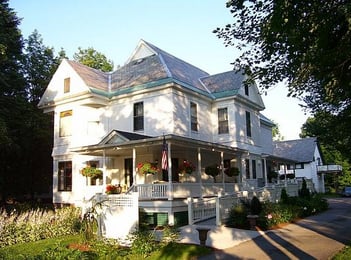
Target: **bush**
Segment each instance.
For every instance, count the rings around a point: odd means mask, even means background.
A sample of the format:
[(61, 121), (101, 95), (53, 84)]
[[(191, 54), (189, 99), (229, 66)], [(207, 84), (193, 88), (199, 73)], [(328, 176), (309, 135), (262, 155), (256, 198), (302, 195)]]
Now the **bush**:
[(250, 206), (250, 213), (253, 215), (259, 215), (262, 210), (262, 206), (260, 201), (259, 200), (256, 196), (254, 196), (251, 201)]
[(240, 204), (235, 206), (231, 209), (229, 214), (229, 218), (226, 224), (230, 227), (234, 227), (239, 228), (248, 229), (249, 227), (247, 219), (247, 215), (249, 214), (249, 207), (248, 203), (244, 203), (246, 202), (242, 200)]
[(302, 199), (303, 198), (309, 199), (310, 197), (310, 192), (308, 188), (307, 189), (307, 185), (304, 177), (302, 183), (302, 187), (299, 191), (299, 195)]
[(80, 210), (72, 207), (65, 207), (54, 211), (50, 210), (36, 209), (32, 209), (25, 212), (23, 211), (19, 213), (14, 210), (8, 214), (5, 209), (0, 212), (0, 248), (5, 246), (34, 241), (42, 239), (74, 234), (79, 233), (80, 227)]
[(288, 195), (286, 190), (284, 187), (281, 191), (281, 195), (280, 200), (283, 204), (287, 204), (289, 201), (289, 195)]

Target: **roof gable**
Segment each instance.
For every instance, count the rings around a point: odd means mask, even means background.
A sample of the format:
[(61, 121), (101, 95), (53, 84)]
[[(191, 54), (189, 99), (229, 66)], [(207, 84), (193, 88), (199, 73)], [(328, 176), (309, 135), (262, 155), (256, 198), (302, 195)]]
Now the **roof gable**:
[(274, 142), (273, 151), (274, 156), (278, 156), (294, 160), (302, 163), (303, 162), (312, 162), (314, 159), (315, 150), (318, 149), (317, 143), (317, 139), (313, 137), (309, 138), (304, 138), (295, 140), (281, 141)]
[(152, 138), (149, 136), (147, 136), (134, 133), (127, 132), (116, 130), (112, 130), (109, 134), (100, 141), (98, 145), (115, 144), (121, 144), (125, 143), (129, 141), (145, 139)]
[[(66, 98), (86, 92), (90, 92), (90, 90), (86, 83), (78, 72), (76, 66), (72, 66), (72, 62), (68, 61), (67, 59), (63, 59), (53, 76), (48, 85), (38, 105), (40, 107), (45, 106), (61, 98)], [(64, 81), (66, 78), (70, 78), (70, 90), (68, 93), (64, 93)], [(85, 66), (80, 64), (79, 64), (81, 66)]]

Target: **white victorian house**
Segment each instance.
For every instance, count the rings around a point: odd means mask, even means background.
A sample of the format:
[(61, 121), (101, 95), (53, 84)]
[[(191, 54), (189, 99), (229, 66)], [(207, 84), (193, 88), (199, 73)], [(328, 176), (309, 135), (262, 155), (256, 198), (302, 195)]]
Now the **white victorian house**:
[[(294, 159), (285, 159), (281, 156), (273, 153), (272, 130), (273, 123), (260, 113), (265, 108), (257, 87), (244, 85), (245, 75), (231, 71), (212, 75), (168, 53), (145, 41), (141, 40), (125, 65), (110, 73), (105, 73), (69, 60), (63, 60), (55, 73), (38, 105), (45, 113), (54, 113), (53, 182), (53, 202), (79, 205), (97, 193), (104, 193), (108, 184), (115, 185), (119, 184), (124, 192), (132, 190), (138, 192), (139, 206), (159, 223), (163, 221), (171, 224), (184, 222), (187, 214), (187, 198), (201, 198), (215, 196), (219, 193), (229, 193), (245, 189), (267, 185), (267, 168), (271, 169), (271, 162), (295, 163)], [(95, 167), (102, 170), (102, 177), (90, 183), (80, 172), (85, 166)], [(137, 169), (139, 165), (148, 162), (157, 169), (156, 174), (146, 174)], [(220, 170), (220, 174), (214, 177), (206, 174), (205, 168), (216, 164)], [(182, 172), (184, 162), (193, 164), (191, 174)], [(239, 176), (228, 176), (229, 168), (239, 168)], [(162, 157), (164, 145), (167, 149), (167, 157)]]

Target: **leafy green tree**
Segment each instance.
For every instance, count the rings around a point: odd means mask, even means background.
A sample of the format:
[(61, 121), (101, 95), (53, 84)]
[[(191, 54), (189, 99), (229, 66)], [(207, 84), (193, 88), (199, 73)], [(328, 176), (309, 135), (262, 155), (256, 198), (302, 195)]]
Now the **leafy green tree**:
[(87, 49), (83, 49), (79, 46), (78, 51), (78, 52), (73, 55), (73, 57), (75, 61), (95, 69), (98, 69), (102, 71), (107, 72), (112, 71), (114, 66), (112, 61), (107, 59), (105, 55), (95, 50), (94, 48), (90, 47)]
[[(351, 179), (350, 150), (347, 146), (348, 142), (342, 141), (344, 135), (346, 137), (350, 133), (344, 131), (337, 121), (337, 118), (332, 114), (328, 112), (319, 112), (312, 117), (308, 118), (302, 127), (300, 137), (305, 138), (303, 137), (313, 136), (317, 137), (322, 151), (324, 162), (326, 164), (337, 164), (342, 166), (343, 170), (341, 175), (330, 174), (326, 175), (326, 186), (332, 187), (337, 191), (339, 186), (351, 185)], [(334, 129), (331, 132), (330, 129)]]
[(24, 78), (22, 74), (22, 63), (23, 57), (22, 53), (23, 41), (22, 36), (18, 27), (20, 23), (20, 19), (16, 17), (15, 12), (9, 6), (7, 0), (0, 0), (0, 87), (0, 167), (1, 171), (0, 178), (0, 201), (2, 196), (8, 188), (11, 181), (16, 175), (16, 166), (14, 161), (14, 156), (20, 153), (20, 146), (18, 142), (19, 136), (18, 126), (20, 126), (21, 116), (21, 109), (25, 101)]
[(257, 80), (264, 88), (268, 88), (275, 84), (285, 80), (288, 85), (290, 95), (297, 96), (303, 95), (308, 107), (314, 110), (322, 109), (339, 112), (350, 105), (351, 99), (351, 3), (347, 0), (331, 0), (327, 1), (313, 0), (302, 1), (296, 0), (279, 1), (275, 0), (258, 1), (248, 0), (232, 0), (227, 2), (227, 6), (234, 17), (234, 23), (213, 30), (219, 38), (223, 39), (226, 46), (233, 46), (242, 51), (242, 55), (234, 62), (235, 67), (242, 68), (250, 75), (252, 80)]

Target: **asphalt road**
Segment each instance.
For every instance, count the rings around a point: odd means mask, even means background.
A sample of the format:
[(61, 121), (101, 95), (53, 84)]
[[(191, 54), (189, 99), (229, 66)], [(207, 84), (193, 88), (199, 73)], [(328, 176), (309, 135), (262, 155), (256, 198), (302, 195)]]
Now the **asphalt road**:
[(333, 199), (328, 199), (329, 207), (327, 211), (320, 214), (303, 219), (294, 224), (290, 224), (280, 229), (269, 231), (263, 235), (233, 247), (216, 251), (209, 255), (198, 258), (202, 260), (223, 259), (256, 259), (260, 260), (269, 259), (320, 259), (318, 260), (328, 259), (331, 257), (345, 246), (350, 244), (351, 238), (351, 198), (337, 198)]

